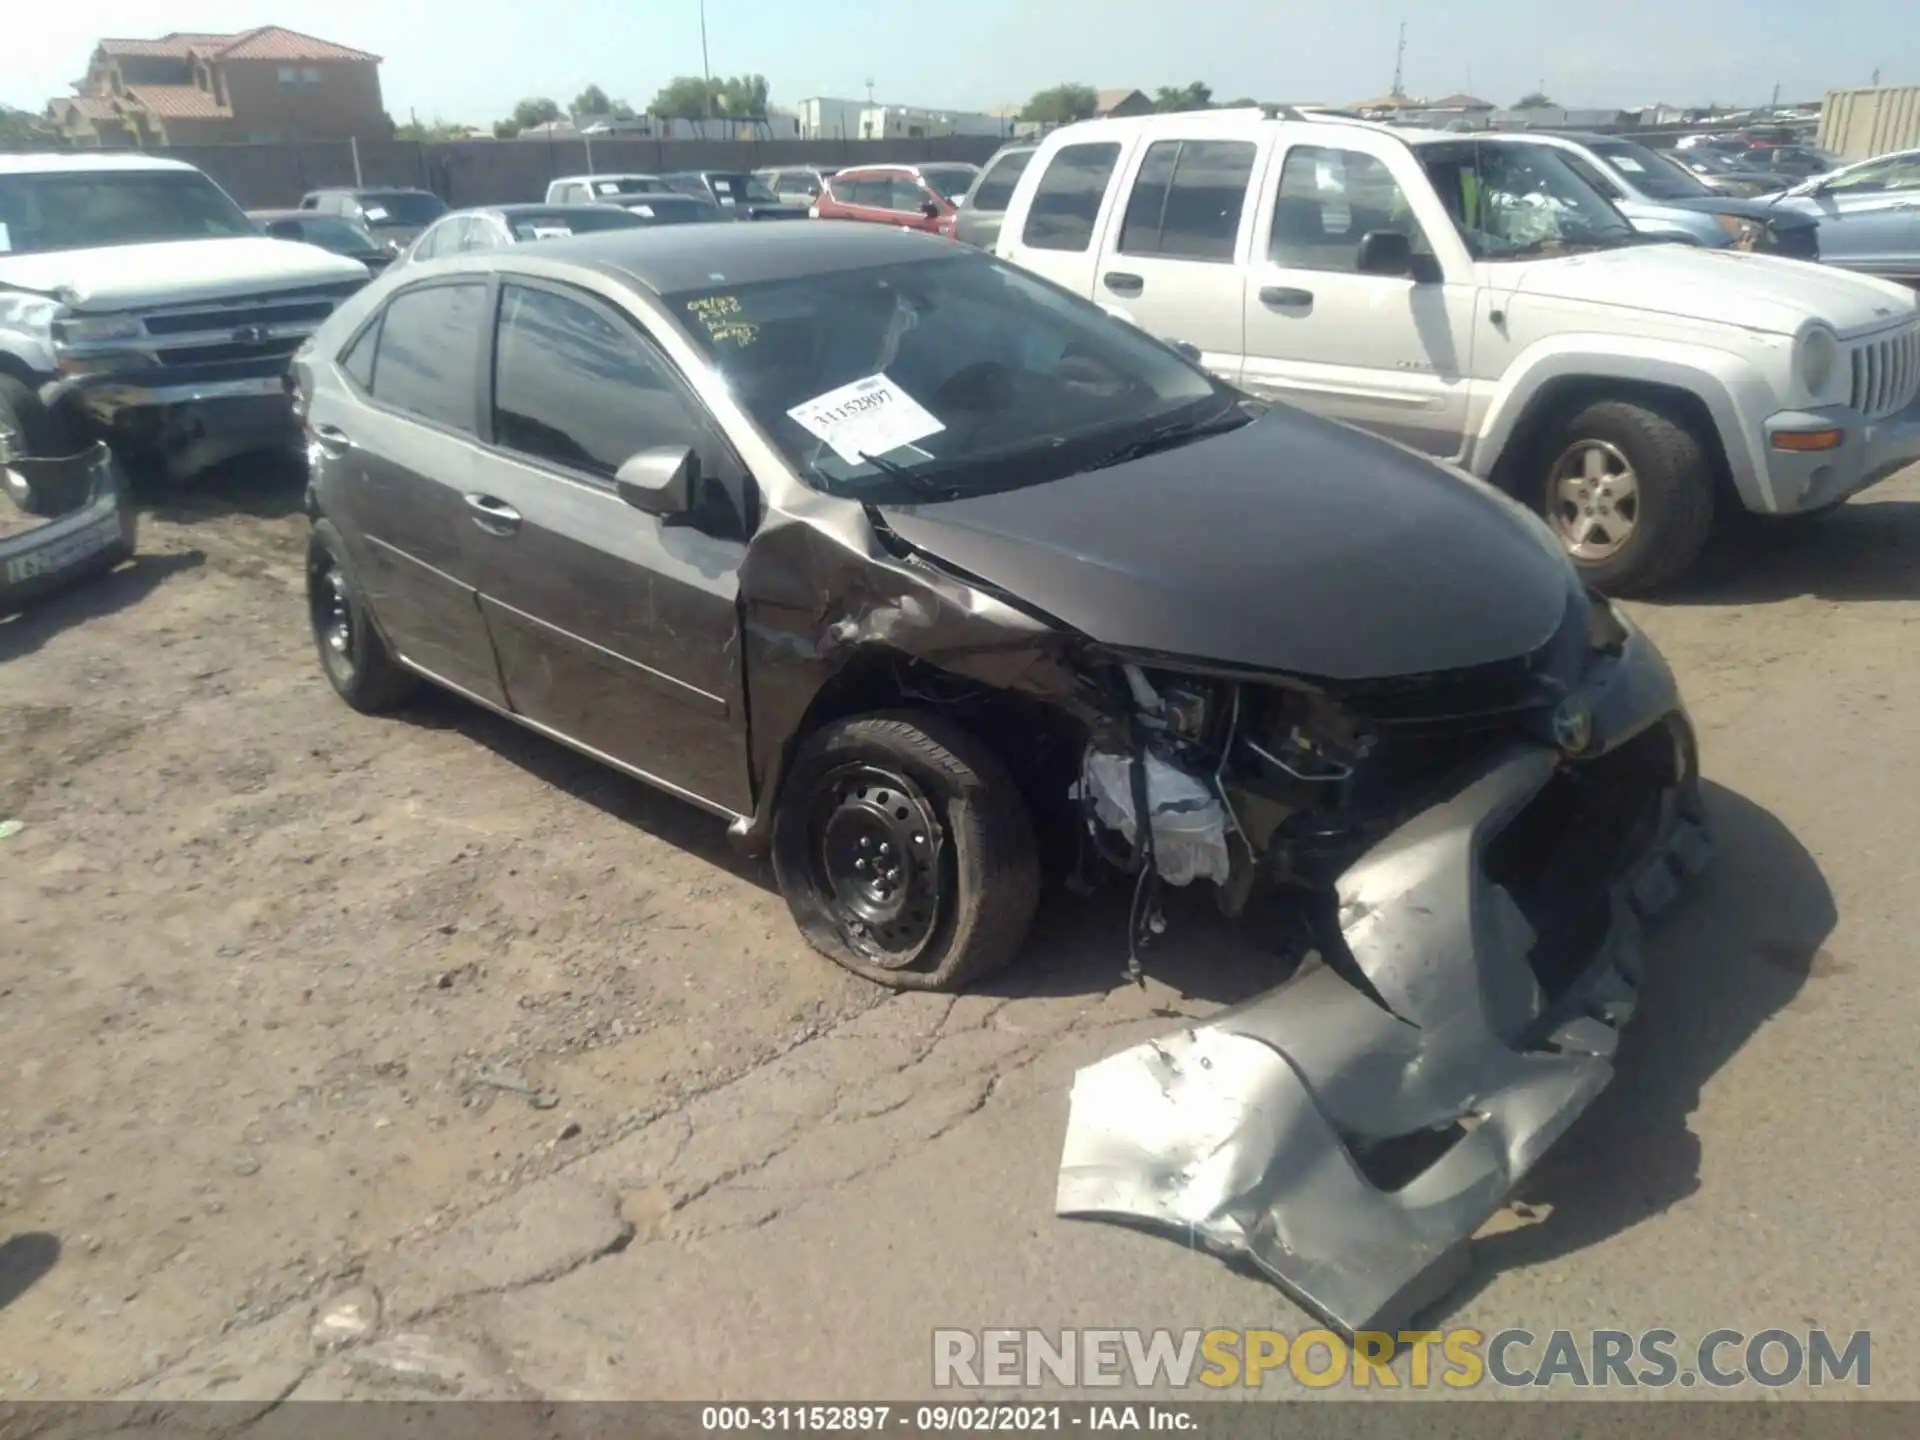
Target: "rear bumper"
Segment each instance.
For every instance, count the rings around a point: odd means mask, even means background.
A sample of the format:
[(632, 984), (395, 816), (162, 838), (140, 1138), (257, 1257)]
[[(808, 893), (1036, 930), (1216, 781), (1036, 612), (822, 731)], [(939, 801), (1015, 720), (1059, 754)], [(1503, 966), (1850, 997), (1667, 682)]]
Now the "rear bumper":
[(18, 460), (13, 467), (30, 481), (60, 487), (85, 483), (88, 488), (83, 505), (29, 529), (0, 537), (0, 612), (9, 611), (111, 566), (132, 552), (136, 539), (136, 513), (107, 447), (98, 443), (86, 453), (63, 460)]

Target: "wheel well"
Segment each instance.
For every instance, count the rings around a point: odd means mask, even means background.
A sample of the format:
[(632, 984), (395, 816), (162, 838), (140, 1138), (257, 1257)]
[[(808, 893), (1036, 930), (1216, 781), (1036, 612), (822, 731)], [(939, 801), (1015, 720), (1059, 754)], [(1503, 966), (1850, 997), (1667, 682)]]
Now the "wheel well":
[(33, 388), (37, 388), (40, 379), (31, 368), (17, 356), (6, 352), (0, 352), (0, 373), (10, 376)]
[(1067, 790), (1077, 777), (1088, 736), (1080, 721), (1044, 701), (945, 671), (897, 651), (880, 649), (865, 653), (839, 670), (818, 692), (785, 746), (779, 778), (783, 780), (799, 742), (819, 728), (841, 718), (887, 710), (921, 710), (946, 716), (982, 742), (1006, 768), (1025, 798), (1042, 841), (1043, 856), (1053, 849), (1046, 842), (1056, 823), (1075, 824)]
[(1586, 405), (1603, 400), (1621, 400), (1642, 404), (1663, 414), (1689, 430), (1700, 440), (1714, 469), (1716, 485), (1727, 495), (1733, 495), (1732, 478), (1721, 437), (1705, 402), (1694, 393), (1678, 386), (1600, 376), (1570, 376), (1548, 381), (1530, 402), (1492, 469), (1491, 482), (1505, 492), (1530, 504), (1532, 499), (1515, 489), (1525, 482), (1528, 464), (1536, 460), (1553, 431)]

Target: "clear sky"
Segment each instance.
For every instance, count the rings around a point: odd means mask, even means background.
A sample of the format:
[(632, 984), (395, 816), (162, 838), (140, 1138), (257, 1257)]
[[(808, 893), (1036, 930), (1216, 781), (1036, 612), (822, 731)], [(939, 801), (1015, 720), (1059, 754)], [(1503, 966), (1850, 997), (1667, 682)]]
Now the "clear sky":
[[(1208, 82), (1218, 98), (1345, 102), (1386, 92), (1392, 80), (1397, 24), (1407, 19), (1406, 90), (1429, 98), (1464, 89), (1504, 105), (1539, 85), (1565, 106), (1766, 102), (1778, 82), (1783, 100), (1814, 98), (1829, 88), (1869, 84), (1877, 66), (1885, 84), (1920, 83), (1920, 5), (1902, 0), (1617, 0), (1572, 6), (1548, 0), (1449, 0), (1445, 7), (1390, 0), (887, 0), (705, 0), (712, 71), (765, 73), (775, 105), (814, 95), (864, 98), (869, 77), (879, 101), (978, 109), (1020, 101), (1037, 89), (1066, 80), (1102, 88)], [(549, 95), (564, 105), (590, 81), (640, 108), (670, 76), (701, 70), (699, 0), (329, 0), (325, 5), (247, 0), (3, 0), (0, 101), (36, 111), (83, 73), (90, 48), (100, 36), (149, 36), (175, 29), (219, 32), (276, 22), (381, 54), (384, 94), (393, 117), (487, 123), (528, 95)]]

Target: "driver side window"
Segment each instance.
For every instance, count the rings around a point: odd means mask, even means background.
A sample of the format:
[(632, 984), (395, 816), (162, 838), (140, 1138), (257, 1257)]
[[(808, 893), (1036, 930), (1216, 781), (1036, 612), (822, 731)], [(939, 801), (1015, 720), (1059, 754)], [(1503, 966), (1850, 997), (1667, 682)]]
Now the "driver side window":
[(1416, 253), (1432, 253), (1405, 194), (1382, 161), (1365, 153), (1319, 146), (1295, 145), (1286, 153), (1272, 220), (1269, 257), (1274, 264), (1291, 268), (1338, 273), (1356, 273), (1360, 242), (1371, 231), (1388, 230), (1407, 235)]
[(1920, 155), (1883, 160), (1863, 167), (1827, 182), (1824, 189), (1837, 192), (1878, 193), (1920, 190)]

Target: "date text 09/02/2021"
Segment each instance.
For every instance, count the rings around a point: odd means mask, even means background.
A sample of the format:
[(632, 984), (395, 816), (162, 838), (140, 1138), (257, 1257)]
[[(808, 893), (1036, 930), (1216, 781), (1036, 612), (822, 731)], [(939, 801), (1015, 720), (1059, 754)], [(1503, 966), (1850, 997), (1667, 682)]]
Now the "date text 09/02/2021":
[(1038, 1405), (986, 1404), (876, 1405), (721, 1405), (701, 1407), (702, 1431), (808, 1431), (824, 1433), (881, 1433), (894, 1430), (915, 1433), (1136, 1430), (1187, 1432), (1198, 1429), (1198, 1420), (1189, 1408), (1165, 1405), (1119, 1404)]

